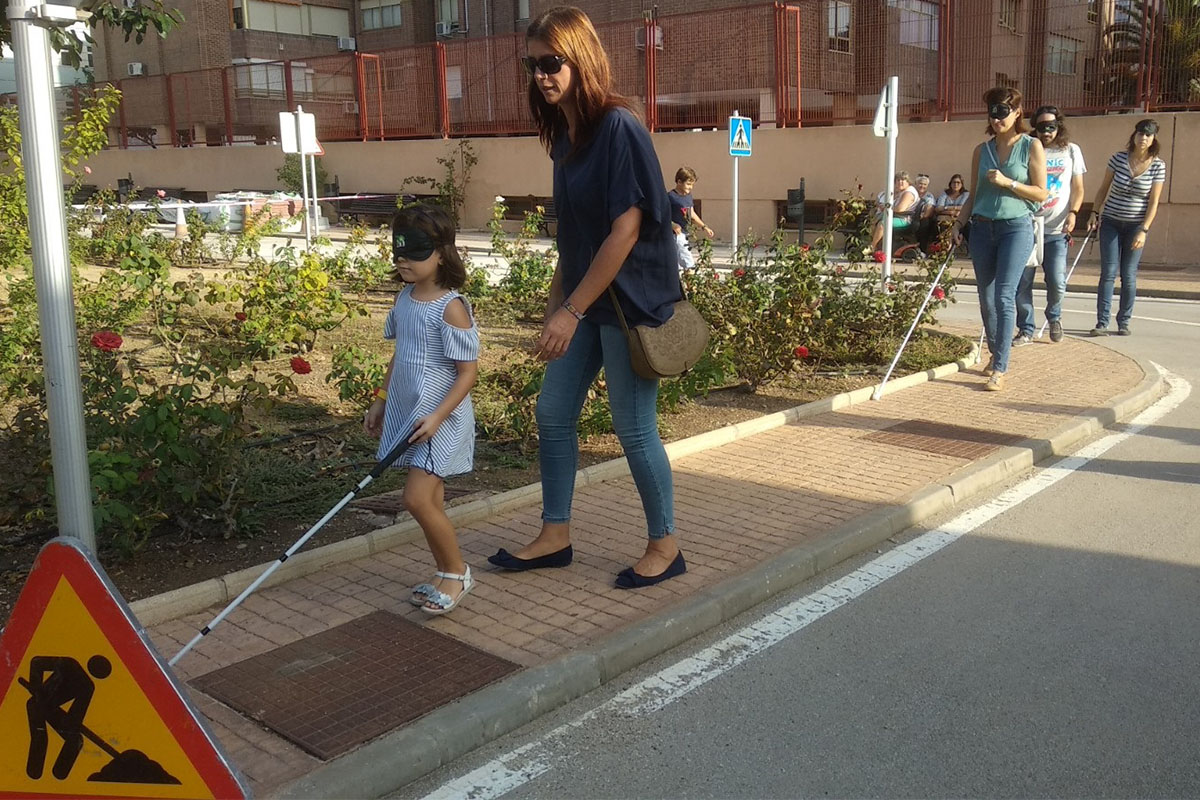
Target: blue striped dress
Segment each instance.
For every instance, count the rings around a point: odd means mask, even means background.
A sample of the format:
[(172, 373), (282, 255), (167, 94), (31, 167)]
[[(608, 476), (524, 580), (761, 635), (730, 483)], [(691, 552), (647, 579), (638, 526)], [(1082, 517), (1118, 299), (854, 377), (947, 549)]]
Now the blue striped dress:
[[(392, 374), (387, 390), (383, 429), (377, 456), (380, 460), (403, 438), (411, 434), (417, 419), (432, 413), (446, 396), (457, 377), (456, 362), (477, 361), (479, 352), (479, 331), (473, 320), (471, 329), (461, 329), (445, 321), (444, 314), (448, 305), (462, 296), (453, 290), (433, 301), (414, 300), (410, 284), (400, 292), (385, 322), (384, 338), (396, 341)], [(475, 422), (471, 398), (467, 396), (440, 426), (430, 441), (414, 445), (393, 465), (397, 467), (416, 467), (443, 478), (472, 471), (475, 433)]]

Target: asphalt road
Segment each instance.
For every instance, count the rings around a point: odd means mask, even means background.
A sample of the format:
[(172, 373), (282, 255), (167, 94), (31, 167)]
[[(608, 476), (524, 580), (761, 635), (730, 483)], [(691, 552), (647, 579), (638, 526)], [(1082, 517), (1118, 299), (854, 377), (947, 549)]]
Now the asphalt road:
[[(1105, 346), (1153, 360), (1178, 377), (1148, 426), (1097, 443), (973, 504), (897, 537), (893, 551), (864, 555), (705, 637), (408, 787), (399, 796), (550, 798), (709, 797), (1200, 797), (1200, 614), (1200, 524), (1200, 391), (1185, 397), (1189, 385), (1200, 385), (1200, 304), (1140, 299), (1133, 322), (1134, 336), (1101, 340)], [(1065, 314), (1067, 333), (1087, 331), (1094, 321), (1094, 296), (1071, 296)], [(966, 286), (944, 318), (975, 322), (978, 311)], [(941, 549), (918, 561), (905, 554), (938, 535)]]

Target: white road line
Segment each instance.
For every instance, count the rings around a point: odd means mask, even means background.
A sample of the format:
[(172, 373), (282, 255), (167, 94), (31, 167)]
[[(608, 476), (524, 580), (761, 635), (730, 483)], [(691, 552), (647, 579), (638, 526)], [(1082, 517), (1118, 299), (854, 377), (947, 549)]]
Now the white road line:
[[(1137, 315), (1133, 315), (1132, 320), (1157, 322), (1187, 326), (1200, 327), (1200, 322), (1195, 322), (1162, 318)], [(1061, 311), (1065, 314), (1095, 315), (1095, 310), (1074, 309), (1063, 307)], [(977, 294), (963, 294), (958, 297), (958, 301), (971, 303), (978, 305)], [(1192, 303), (1196, 301), (1185, 301), (1150, 298), (1139, 298), (1137, 302), (1151, 302), (1156, 300), (1160, 302), (1187, 302)]]
[(554, 761), (572, 755), (560, 742), (571, 732), (598, 716), (638, 717), (658, 711), (860, 596), (998, 516), (1040, 493), (1117, 445), (1140, 433), (1185, 401), (1192, 388), (1186, 380), (1154, 364), (1169, 385), (1168, 393), (1132, 419), (1123, 432), (1110, 434), (1080, 449), (1077, 453), (1037, 472), (983, 505), (962, 513), (940, 528), (928, 532), (884, 554), (828, 585), (787, 605), (701, 651), (662, 670), (543, 736), (439, 787), (423, 800), (489, 800), (500, 797), (549, 771)]

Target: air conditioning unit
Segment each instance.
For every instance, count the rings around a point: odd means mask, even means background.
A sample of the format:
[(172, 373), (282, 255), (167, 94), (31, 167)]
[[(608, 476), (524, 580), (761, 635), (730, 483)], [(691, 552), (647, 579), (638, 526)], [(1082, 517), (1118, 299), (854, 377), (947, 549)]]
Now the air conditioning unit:
[(356, 41), (354, 37), (339, 36), (337, 39), (337, 51), (356, 51)]
[(457, 29), (459, 24), (446, 21), (439, 21), (435, 23), (435, 36), (442, 37), (450, 37)]
[(129, 62), (127, 65), (127, 74), (131, 77), (143, 76), (145, 73), (145, 66), (143, 62)]
[[(646, 27), (640, 27), (635, 29), (635, 47), (638, 49), (645, 49), (646, 43)], [(654, 46), (656, 50), (663, 50), (663, 31), (662, 27), (654, 24), (653, 28)]]
[(344, 114), (357, 114), (359, 110), (358, 102), (354, 100), (343, 101), (342, 106)]

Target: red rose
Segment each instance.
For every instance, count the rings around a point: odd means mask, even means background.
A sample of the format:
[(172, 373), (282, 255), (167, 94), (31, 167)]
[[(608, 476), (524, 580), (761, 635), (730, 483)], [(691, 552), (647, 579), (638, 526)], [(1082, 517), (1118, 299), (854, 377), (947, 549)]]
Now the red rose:
[(746, 274), (744, 269), (738, 268), (733, 273), (734, 278), (741, 278)]
[(156, 193), (157, 197), (161, 199), (166, 197), (166, 193), (164, 189), (159, 189)]
[(935, 253), (940, 252), (942, 248), (940, 243), (932, 243), (930, 246), (930, 252)]
[(91, 338), (91, 344), (98, 349), (102, 351), (109, 352), (119, 349), (123, 343), (122, 337), (114, 332), (108, 331), (101, 331), (94, 334)]
[(800, 250), (803, 252), (808, 252), (810, 249), (810, 245), (806, 243), (805, 243), (800, 246)]
[(883, 263), (886, 259), (884, 252), (881, 250), (876, 250), (873, 254), (873, 258), (875, 262), (879, 263)]
[(237, 312), (234, 316), (238, 322), (243, 322), (247, 320), (247, 315), (243, 312)]
[(896, 291), (896, 284), (889, 281), (886, 285), (887, 291), (892, 292)]
[(938, 300), (942, 300), (945, 296), (944, 290), (940, 287), (936, 287), (933, 292), (933, 297)]
[(794, 354), (799, 358), (807, 358), (809, 355), (809, 351), (806, 346), (800, 345), (802, 346), (797, 346), (794, 350)]
[(310, 373), (312, 368), (310, 363), (300, 356), (295, 356), (290, 361), (291, 369), (297, 374), (303, 375)]

